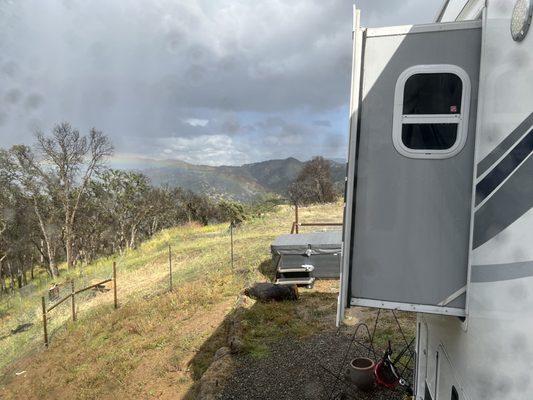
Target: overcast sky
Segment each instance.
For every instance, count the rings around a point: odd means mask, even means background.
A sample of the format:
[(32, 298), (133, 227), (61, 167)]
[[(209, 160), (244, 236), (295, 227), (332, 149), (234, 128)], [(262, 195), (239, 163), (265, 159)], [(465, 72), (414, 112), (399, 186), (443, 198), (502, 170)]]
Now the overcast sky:
[[(111, 137), (117, 151), (116, 162), (140, 157), (181, 160), (199, 164), (240, 164), (274, 158), (294, 157), (304, 160), (314, 155), (344, 159), (347, 145), (347, 110), (351, 56), (352, 1), (346, 0), (0, 0), (0, 146), (7, 147), (17, 143), (31, 143), (34, 130), (49, 131), (55, 122), (68, 121), (84, 132), (94, 126)], [(432, 22), (442, 0), (362, 0), (358, 2), (364, 26), (381, 26)]]

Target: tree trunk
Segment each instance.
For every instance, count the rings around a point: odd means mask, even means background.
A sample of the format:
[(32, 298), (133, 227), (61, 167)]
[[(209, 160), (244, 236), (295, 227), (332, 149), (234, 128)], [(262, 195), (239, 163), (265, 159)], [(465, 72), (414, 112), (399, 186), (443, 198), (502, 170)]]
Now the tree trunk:
[(17, 281), (18, 289), (21, 289), (23, 285), (23, 276), (22, 271), (20, 265), (17, 269)]
[(44, 252), (44, 240), (41, 239), (40, 252), (40, 260), (41, 264), (44, 264), (44, 257), (45, 259)]
[(59, 269), (58, 271), (57, 265), (53, 259), (52, 258), (49, 262), (49, 270), (52, 278), (54, 279), (58, 277), (59, 277)]
[(7, 293), (7, 289), (5, 279), (6, 276), (4, 272), (3, 264), (3, 260), (5, 257), (0, 260), (0, 284), (1, 286), (0, 293)]
[(48, 258), (49, 270), (50, 275), (53, 279), (59, 276), (59, 272), (55, 263), (55, 251), (51, 243), (51, 240), (47, 232), (46, 227), (38, 206), (36, 198), (34, 201), (34, 210), (37, 216), (39, 222), (39, 226), (43, 235), (47, 253)]
[(27, 276), (27, 271), (23, 269), (22, 272), (23, 283), (25, 287), (28, 283)]
[(15, 290), (15, 279), (13, 271), (11, 265), (11, 264), (8, 260), (8, 263), (7, 261), (8, 269), (10, 277), (10, 288), (13, 293)]
[(159, 219), (156, 217), (154, 217), (154, 218), (151, 225), (150, 233), (150, 237), (152, 237), (157, 232), (159, 225)]
[(124, 226), (121, 225), (120, 233), (119, 238), (119, 244), (118, 242), (119, 248), (119, 252), (122, 254), (125, 249), (126, 246), (125, 241), (126, 243), (125, 234), (125, 230)]
[(135, 248), (136, 234), (137, 230), (135, 226), (133, 227), (132, 227), (130, 239), (129, 246), (130, 249), (134, 249)]
[(71, 228), (68, 223), (67, 223), (65, 227), (65, 250), (67, 266), (68, 270), (71, 270), (73, 266), (72, 253), (72, 245)]

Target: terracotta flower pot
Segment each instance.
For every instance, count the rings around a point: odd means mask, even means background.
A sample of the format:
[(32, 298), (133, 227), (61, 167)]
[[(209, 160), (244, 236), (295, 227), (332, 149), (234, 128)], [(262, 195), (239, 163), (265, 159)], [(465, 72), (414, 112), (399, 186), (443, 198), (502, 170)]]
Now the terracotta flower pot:
[(360, 358), (356, 358), (351, 361), (348, 370), (348, 379), (359, 389), (363, 391), (369, 391), (373, 389), (375, 385), (375, 378), (374, 371), (375, 365), (374, 361), (368, 358), (362, 357)]

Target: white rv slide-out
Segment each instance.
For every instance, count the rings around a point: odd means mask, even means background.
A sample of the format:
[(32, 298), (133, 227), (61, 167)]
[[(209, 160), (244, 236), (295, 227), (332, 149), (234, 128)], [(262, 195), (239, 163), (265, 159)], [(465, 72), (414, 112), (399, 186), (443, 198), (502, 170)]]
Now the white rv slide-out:
[(446, 0), (432, 24), (371, 29), (360, 27), (360, 10), (354, 13), (353, 60), (350, 111), (350, 140), (343, 240), (343, 254), (337, 322), (342, 323), (345, 307), (362, 306), (417, 312), (417, 366), (415, 387), (417, 400), (533, 400), (533, 28), (529, 33), (533, 10), (533, 0)]

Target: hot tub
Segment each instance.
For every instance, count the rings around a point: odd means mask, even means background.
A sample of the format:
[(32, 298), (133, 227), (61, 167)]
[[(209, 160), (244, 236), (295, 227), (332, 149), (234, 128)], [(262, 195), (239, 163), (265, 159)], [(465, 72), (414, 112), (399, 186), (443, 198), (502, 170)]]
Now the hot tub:
[(281, 284), (293, 284), (311, 286), (316, 278), (321, 279), (339, 279), (340, 275), (340, 269), (342, 234), (342, 231), (325, 231), (300, 234), (289, 234), (278, 236), (271, 246), (272, 260), (277, 270), (276, 283)]

